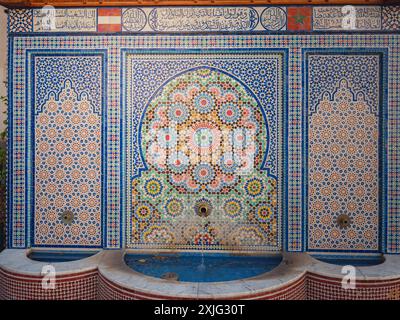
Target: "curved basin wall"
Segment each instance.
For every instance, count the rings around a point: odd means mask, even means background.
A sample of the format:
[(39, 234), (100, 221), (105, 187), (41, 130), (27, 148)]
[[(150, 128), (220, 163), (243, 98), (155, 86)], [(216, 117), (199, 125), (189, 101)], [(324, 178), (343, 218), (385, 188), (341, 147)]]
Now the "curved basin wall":
[(355, 290), (347, 290), (342, 287), (342, 279), (341, 266), (334, 266), (319, 262), (305, 254), (285, 254), (283, 261), (278, 267), (267, 273), (254, 278), (250, 278), (234, 281), (215, 283), (195, 283), (164, 280), (146, 276), (132, 270), (126, 266), (123, 260), (124, 252), (117, 250), (109, 250), (102, 252), (95, 256), (78, 261), (53, 264), (57, 271), (56, 284), (55, 289), (43, 289), (41, 270), (47, 264), (27, 259), (25, 250), (14, 250), (8, 249), (0, 254), (0, 299), (161, 299), (331, 299), (368, 299), (399, 300), (400, 284), (400, 276), (398, 268), (399, 260), (398, 256), (387, 256), (383, 265), (357, 268), (357, 285)]

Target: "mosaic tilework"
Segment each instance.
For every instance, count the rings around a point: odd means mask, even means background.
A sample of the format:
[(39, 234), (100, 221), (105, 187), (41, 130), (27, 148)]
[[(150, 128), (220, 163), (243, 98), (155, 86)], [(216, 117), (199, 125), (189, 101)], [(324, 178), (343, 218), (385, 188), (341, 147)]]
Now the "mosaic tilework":
[[(249, 82), (251, 76), (255, 79), (262, 79), (258, 88), (254, 87), (254, 93), (259, 94), (263, 105), (259, 106), (249, 89), (231, 76), (211, 67), (197, 67), (169, 80), (156, 95), (152, 97), (142, 123), (141, 140), (141, 155), (145, 160), (146, 171), (133, 181), (131, 227), (127, 232), (132, 236), (127, 245), (135, 247), (148, 246), (155, 247), (255, 249), (259, 247), (275, 250), (280, 247), (280, 210), (278, 180), (267, 171), (276, 174), (280, 165), (280, 153), (278, 147), (280, 123), (273, 119), (279, 119), (279, 110), (282, 106), (282, 58), (280, 54), (257, 57), (254, 53), (249, 60), (246, 56), (215, 56), (208, 61), (203, 59), (195, 63), (223, 66)], [(127, 105), (137, 105), (143, 94), (151, 95), (156, 85), (148, 86), (147, 83), (175, 73), (185, 66), (194, 65), (195, 56), (185, 61), (182, 56), (149, 56), (142, 61), (128, 63), (128, 79), (133, 79), (134, 85), (127, 85), (127, 89), (134, 97), (128, 99)], [(195, 210), (198, 203), (208, 202), (212, 211), (207, 219), (196, 215)], [(166, 59), (171, 59), (170, 65), (164, 69), (164, 75), (160, 77), (161, 61), (164, 65)], [(271, 123), (265, 124), (264, 113)], [(139, 59), (133, 53), (128, 59)], [(249, 75), (248, 67), (253, 67)], [(133, 165), (138, 170), (138, 162)], [(137, 130), (132, 129), (134, 137)]]
[[(312, 53), (307, 53), (305, 60), (307, 67), (307, 84), (308, 128), (308, 142), (306, 146), (308, 154), (308, 242), (309, 250), (347, 250), (378, 251), (381, 244), (380, 224), (384, 223), (386, 208), (386, 204), (379, 193), (381, 188), (385, 190), (386, 182), (380, 178), (385, 175), (386, 169), (384, 165), (385, 153), (379, 147), (385, 139), (384, 134), (380, 133), (380, 118), (384, 118), (384, 114), (379, 111), (383, 107), (382, 102), (385, 96), (385, 91), (381, 89), (382, 74), (381, 53), (373, 53), (373, 49), (355, 54)], [(336, 82), (337, 87), (331, 91), (325, 89), (324, 83), (332, 84)], [(337, 60), (342, 61), (327, 73), (322, 73)], [(348, 228), (339, 223), (344, 218), (348, 223)], [(363, 86), (359, 86), (359, 81), (363, 81)], [(315, 80), (319, 85), (312, 85)], [(327, 66), (321, 66), (327, 62)]]
[[(35, 117), (35, 164), (34, 168), (35, 206), (34, 245), (101, 246), (101, 115), (93, 111), (94, 107), (89, 102), (87, 93), (83, 92), (78, 96), (72, 83), (67, 80), (64, 87), (60, 93), (50, 93), (47, 101)], [(62, 221), (66, 210), (72, 213), (71, 221)]]
[[(183, 72), (191, 68), (206, 65), (226, 72), (234, 77), (242, 80), (253, 94), (255, 94), (264, 109), (264, 115), (266, 118), (269, 128), (270, 141), (273, 142), (277, 140), (277, 127), (276, 114), (273, 107), (282, 102), (282, 89), (275, 86), (280, 85), (277, 77), (279, 74), (279, 65), (283, 65), (275, 59), (271, 60), (263, 60), (255, 54), (253, 59), (246, 59), (246, 54), (229, 56), (229, 50), (223, 54), (215, 55), (214, 59), (208, 58), (205, 53), (199, 51), (198, 55), (194, 54), (187, 54), (183, 60), (182, 56), (186, 53), (183, 51), (178, 55), (157, 55), (155, 51), (153, 55), (141, 57), (143, 61), (137, 62), (134, 58), (134, 54), (128, 56), (128, 60), (127, 69), (128, 74), (125, 78), (133, 80), (122, 80), (127, 83), (128, 100), (127, 107), (134, 104), (132, 119), (132, 141), (127, 142), (132, 144), (134, 150), (139, 148), (138, 135), (134, 134), (139, 128), (139, 120), (142, 115), (142, 110), (146, 107), (145, 102), (150, 100), (156, 89), (180, 72)], [(272, 174), (277, 175), (276, 156), (277, 143), (271, 143), (269, 147), (271, 151), (266, 161), (266, 167), (270, 169)], [(138, 175), (141, 169), (145, 167), (140, 152), (135, 152), (132, 156), (132, 168), (133, 176)], [(171, 62), (167, 64), (164, 62), (167, 57)], [(135, 55), (139, 56), (140, 52)]]
[(371, 107), (373, 112), (376, 113), (379, 106), (379, 77), (379, 56), (375, 55), (358, 55), (319, 55), (318, 58), (314, 57), (308, 60), (309, 76), (310, 81), (308, 82), (309, 92), (308, 100), (310, 112), (315, 112), (317, 106), (320, 102), (321, 98), (321, 93), (335, 91), (341, 79), (346, 79), (349, 83), (354, 93), (363, 91), (366, 101)]
[(400, 150), (399, 146), (400, 140), (400, 122), (399, 118), (400, 108), (400, 96), (398, 79), (395, 75), (400, 74), (400, 46), (397, 44), (391, 48), (388, 68), (389, 72), (388, 77), (388, 98), (387, 107), (388, 111), (387, 120), (384, 130), (388, 132), (387, 139), (387, 149), (388, 155), (387, 164), (388, 168), (387, 181), (388, 185), (387, 198), (388, 213), (386, 222), (384, 225), (387, 231), (386, 244), (386, 251), (389, 253), (400, 253), (400, 214), (400, 184)]
[(8, 16), (9, 32), (28, 32), (32, 31), (32, 23), (33, 17), (32, 12), (31, 10), (21, 9), (10, 9), (9, 12)]
[(92, 106), (94, 112), (101, 114), (101, 106), (102, 84), (100, 80), (102, 77), (102, 60), (100, 56), (80, 55), (73, 54), (69, 56), (67, 52), (64, 56), (59, 54), (46, 57), (35, 57), (35, 76), (37, 80), (35, 84), (35, 113), (39, 110), (48, 99), (48, 95), (49, 91), (58, 92), (63, 88), (66, 80), (71, 80), (75, 89), (80, 93), (85, 92)]
[(121, 48), (132, 48), (152, 50), (161, 49), (186, 49), (205, 50), (211, 48), (232, 48), (250, 51), (262, 49), (279, 49), (286, 48), (288, 52), (288, 117), (285, 137), (287, 137), (285, 173), (286, 197), (283, 203), (288, 214), (285, 223), (285, 247), (290, 251), (300, 251), (305, 250), (303, 231), (306, 227), (301, 206), (302, 200), (302, 96), (302, 48), (340, 48), (350, 53), (359, 48), (375, 48), (388, 49), (388, 79), (382, 83), (388, 83), (388, 121), (387, 125), (388, 141), (388, 205), (386, 246), (383, 250), (392, 253), (400, 252), (400, 222), (398, 211), (400, 206), (399, 181), (399, 134), (400, 130), (398, 117), (400, 101), (398, 93), (400, 68), (399, 35), (393, 34), (374, 34), (298, 35), (294, 36), (264, 35), (234, 35), (138, 36), (85, 36), (77, 35), (73, 37), (59, 36), (23, 36), (11, 35), (10, 50), (11, 62), (10, 75), (11, 82), (10, 91), (10, 107), (12, 111), (9, 115), (10, 131), (10, 140), (9, 167), (10, 177), (8, 206), (9, 212), (8, 247), (25, 247), (29, 245), (28, 241), (30, 232), (26, 212), (32, 209), (25, 199), (27, 183), (25, 175), (27, 150), (26, 142), (31, 140), (25, 128), (31, 124), (26, 116), (26, 58), (29, 50), (36, 49), (60, 50), (71, 49), (99, 50), (108, 49), (107, 81), (108, 98), (106, 128), (104, 133), (107, 141), (106, 157), (104, 161), (107, 165), (107, 194), (106, 198), (107, 228), (104, 247), (112, 248), (125, 246), (124, 227), (121, 232), (121, 217), (127, 216), (123, 200), (128, 199), (121, 191), (127, 192), (126, 184), (119, 176), (126, 177), (126, 172), (121, 168), (122, 158), (120, 132), (122, 119), (126, 117), (126, 110), (120, 110), (120, 96)]
[[(34, 103), (32, 107), (34, 130), (32, 137), (34, 161), (27, 163), (32, 167), (33, 174), (31, 179), (33, 200), (32, 207), (35, 213), (28, 220), (32, 219), (32, 245), (39, 246), (102, 246), (102, 236), (102, 133), (103, 77), (103, 56), (98, 54), (84, 53), (69, 50), (49, 53), (48, 51), (30, 51), (29, 54), (32, 82), (31, 92)], [(66, 215), (70, 215), (70, 220), (65, 221)]]
[(96, 269), (74, 274), (58, 275), (56, 279), (56, 287), (54, 290), (50, 289), (50, 290), (43, 289), (42, 284), (43, 275), (37, 275), (16, 274), (2, 269), (0, 269), (0, 300), (93, 300), (97, 299), (98, 293), (98, 272)]
[[(331, 93), (325, 92), (320, 103), (314, 112), (309, 117), (308, 138), (309, 142), (308, 169), (308, 249), (343, 250), (378, 250), (379, 224), (379, 192), (378, 157), (379, 153), (378, 140), (379, 125), (377, 116), (371, 112), (362, 92), (353, 93), (346, 79), (339, 82), (337, 90)], [(342, 215), (348, 215), (350, 220), (348, 227), (340, 225), (337, 220)], [(317, 79), (309, 79), (310, 83)], [(314, 55), (312, 59), (319, 60)]]
[(387, 6), (382, 8), (382, 29), (387, 30), (400, 30), (400, 6)]
[(381, 280), (373, 281), (357, 280), (356, 289), (353, 290), (343, 289), (342, 284), (342, 279), (333, 278), (311, 273), (307, 273), (307, 299), (310, 300), (400, 300), (400, 279)]

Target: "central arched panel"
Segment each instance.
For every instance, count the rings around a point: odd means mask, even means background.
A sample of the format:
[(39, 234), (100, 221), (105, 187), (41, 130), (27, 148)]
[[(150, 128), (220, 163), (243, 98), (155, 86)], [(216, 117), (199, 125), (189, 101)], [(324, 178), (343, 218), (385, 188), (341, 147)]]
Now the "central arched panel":
[[(131, 177), (125, 188), (130, 197), (126, 213), (126, 245), (132, 248), (230, 250), (252, 251), (263, 250), (277, 251), (282, 249), (282, 207), (281, 142), (283, 93), (282, 82), (282, 54), (251, 55), (263, 63), (252, 70), (248, 62), (246, 69), (238, 65), (232, 71), (232, 64), (223, 64), (225, 58), (216, 55), (206, 64), (193, 54), (186, 58), (195, 65), (186, 67), (185, 60), (177, 61), (173, 54), (166, 57), (168, 63), (179, 66), (168, 79), (163, 79), (169, 70), (164, 65), (163, 76), (153, 64), (152, 70), (141, 71), (139, 81), (127, 78), (127, 104), (128, 116), (126, 129), (132, 139), (127, 147), (133, 160), (127, 167)], [(128, 72), (139, 75), (137, 55), (127, 55)], [(149, 98), (138, 100), (138, 90), (142, 90), (141, 94), (147, 94)], [(137, 102), (141, 108), (140, 118), (134, 118), (139, 110)], [(246, 62), (237, 58), (239, 64)], [(248, 77), (251, 72), (257, 76)], [(236, 55), (243, 59), (246, 55)]]

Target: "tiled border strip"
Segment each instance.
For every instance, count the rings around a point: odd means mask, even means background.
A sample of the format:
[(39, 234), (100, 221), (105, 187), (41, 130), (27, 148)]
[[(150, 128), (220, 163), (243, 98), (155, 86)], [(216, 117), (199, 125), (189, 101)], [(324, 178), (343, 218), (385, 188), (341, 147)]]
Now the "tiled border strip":
[(46, 290), (42, 289), (42, 276), (37, 276), (27, 275), (9, 272), (0, 268), (0, 300), (33, 300), (37, 299), (44, 300), (55, 300), (59, 299), (72, 300), (91, 300), (97, 298), (97, 288), (98, 278), (96, 269), (91, 271), (56, 277), (56, 290)]
[(36, 33), (45, 32), (56, 33), (60, 32), (125, 33), (190, 33), (241, 32), (264, 33), (323, 32), (344, 32), (387, 31), (391, 32), (400, 30), (400, 6), (376, 6), (372, 5), (338, 6), (308, 6), (304, 5), (292, 6), (272, 6), (198, 7), (131, 7), (119, 8), (115, 7), (89, 8), (55, 8), (57, 18), (54, 23), (45, 22), (54, 14), (46, 8), (18, 9), (9, 9), (9, 18), (8, 29), (10, 33), (32, 32)]
[(376, 280), (359, 280), (357, 281), (355, 290), (344, 290), (341, 283), (342, 279), (334, 278), (311, 273), (307, 273), (307, 295), (309, 300), (400, 300), (400, 278), (389, 280), (384, 280), (380, 281)]

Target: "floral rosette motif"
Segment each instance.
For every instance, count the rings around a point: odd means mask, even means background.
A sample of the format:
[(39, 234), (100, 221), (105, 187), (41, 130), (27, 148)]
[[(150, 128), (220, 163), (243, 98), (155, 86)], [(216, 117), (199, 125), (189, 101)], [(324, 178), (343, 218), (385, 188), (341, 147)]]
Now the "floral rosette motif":
[[(276, 179), (263, 170), (269, 139), (267, 124), (259, 104), (247, 87), (234, 78), (216, 69), (201, 67), (179, 75), (166, 84), (156, 93), (148, 104), (141, 128), (142, 151), (147, 167), (140, 177), (132, 181), (133, 211), (132, 216), (133, 242), (156, 247), (161, 244), (172, 246), (220, 248), (230, 246), (256, 246), (264, 243), (275, 244), (277, 220), (276, 194), (277, 190)], [(232, 242), (225, 237), (233, 234), (243, 239)], [(208, 208), (205, 214), (196, 213), (202, 204)]]
[(147, 111), (151, 120), (142, 128), (142, 135), (145, 139), (144, 149), (147, 162), (159, 173), (168, 175), (169, 182), (180, 192), (197, 192), (205, 190), (211, 193), (229, 193), (232, 186), (236, 185), (240, 179), (236, 173), (250, 166), (261, 166), (260, 150), (266, 150), (267, 136), (266, 127), (258, 124), (264, 120), (256, 101), (242, 85), (232, 78), (222, 73), (206, 68), (200, 68), (177, 77), (164, 87), (153, 100), (149, 106)]

